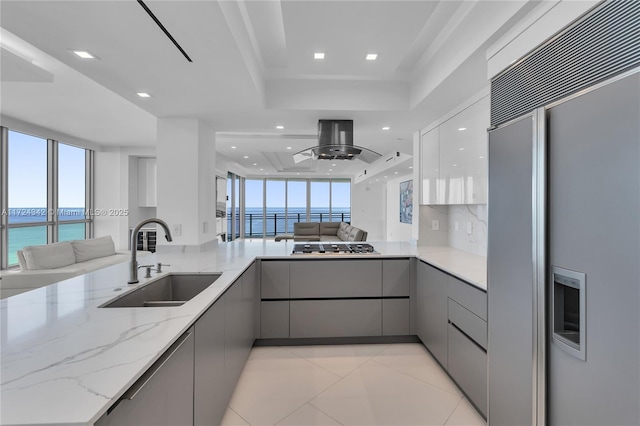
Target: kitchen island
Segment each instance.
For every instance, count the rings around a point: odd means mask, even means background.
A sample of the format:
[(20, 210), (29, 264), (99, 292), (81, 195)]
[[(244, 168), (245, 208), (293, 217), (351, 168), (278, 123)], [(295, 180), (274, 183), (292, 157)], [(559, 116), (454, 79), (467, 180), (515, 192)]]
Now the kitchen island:
[[(317, 256), (291, 257), (292, 243), (265, 241), (237, 241), (220, 245), (210, 251), (194, 253), (159, 253), (141, 258), (141, 263), (163, 263), (172, 265), (163, 272), (222, 272), (221, 278), (184, 305), (172, 307), (104, 309), (99, 306), (134, 287), (143, 285), (152, 279), (140, 278), (140, 285), (127, 286), (128, 264), (119, 264), (0, 301), (2, 329), (0, 424), (93, 424), (216, 302), (256, 259), (312, 259)], [(456, 261), (456, 251), (448, 248), (425, 248), (399, 242), (373, 242), (378, 254), (352, 255), (356, 258), (417, 257), (480, 288), (487, 280), (477, 264), (482, 263), (480, 258), (458, 252), (460, 259), (470, 256), (474, 267), (466, 268), (462, 260)], [(326, 258), (333, 255), (321, 254), (316, 257)]]

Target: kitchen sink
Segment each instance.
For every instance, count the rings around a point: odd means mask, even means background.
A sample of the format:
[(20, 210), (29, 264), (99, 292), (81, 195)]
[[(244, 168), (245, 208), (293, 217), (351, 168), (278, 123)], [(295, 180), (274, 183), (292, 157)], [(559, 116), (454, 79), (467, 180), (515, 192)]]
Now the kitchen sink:
[(100, 306), (100, 308), (141, 307), (181, 306), (182, 305), (203, 291), (220, 277), (223, 273), (172, 273), (151, 281), (140, 287)]

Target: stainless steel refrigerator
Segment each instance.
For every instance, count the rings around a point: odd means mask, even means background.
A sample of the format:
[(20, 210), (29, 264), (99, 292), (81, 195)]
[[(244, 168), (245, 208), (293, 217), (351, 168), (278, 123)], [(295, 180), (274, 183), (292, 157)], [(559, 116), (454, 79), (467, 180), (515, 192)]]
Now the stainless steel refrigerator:
[(636, 69), (537, 110), (491, 131), (489, 138), (489, 275), (488, 279), (489, 327), (489, 402), (488, 417), (490, 425), (520, 425), (540, 423), (555, 425), (639, 425), (640, 420), (640, 73)]

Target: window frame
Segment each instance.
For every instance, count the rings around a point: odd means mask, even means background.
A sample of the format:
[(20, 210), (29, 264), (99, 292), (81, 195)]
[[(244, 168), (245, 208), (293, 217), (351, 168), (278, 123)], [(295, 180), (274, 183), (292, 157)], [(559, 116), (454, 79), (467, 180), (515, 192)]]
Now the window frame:
[[(94, 151), (90, 149), (55, 140), (46, 137), (47, 147), (47, 215), (45, 221), (21, 223), (9, 223), (8, 189), (9, 185), (8, 173), (9, 165), (9, 131), (44, 139), (45, 138), (25, 131), (15, 130), (2, 126), (0, 130), (0, 187), (1, 191), (0, 200), (0, 242), (0, 270), (8, 270), (17, 269), (19, 265), (9, 265), (8, 261), (9, 255), (9, 230), (20, 228), (46, 226), (47, 244), (58, 242), (60, 225), (85, 223), (85, 239), (93, 238), (94, 229)], [(58, 172), (59, 168), (58, 157), (58, 149), (60, 144), (72, 146), (85, 150), (85, 214), (83, 219), (60, 221), (58, 215)]]

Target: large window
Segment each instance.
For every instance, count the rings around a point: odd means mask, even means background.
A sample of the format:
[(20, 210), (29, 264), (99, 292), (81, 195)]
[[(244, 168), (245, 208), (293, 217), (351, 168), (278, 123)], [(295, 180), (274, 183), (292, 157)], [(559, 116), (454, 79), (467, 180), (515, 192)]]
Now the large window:
[[(236, 234), (246, 238), (263, 236), (267, 237), (285, 233), (293, 233), (294, 223), (310, 221), (318, 222), (339, 221), (350, 222), (350, 209), (351, 181), (347, 179), (245, 179), (244, 184), (244, 196), (245, 204), (244, 213), (243, 230), (236, 230)], [(232, 218), (229, 222), (231, 228)]]
[(0, 250), (1, 269), (18, 265), (17, 251), (28, 245), (38, 245), (56, 242), (90, 237), (92, 220), (90, 206), (87, 201), (89, 194), (92, 151), (67, 145), (51, 139), (45, 139), (0, 127), (0, 184), (2, 191), (0, 198), (1, 217)]

